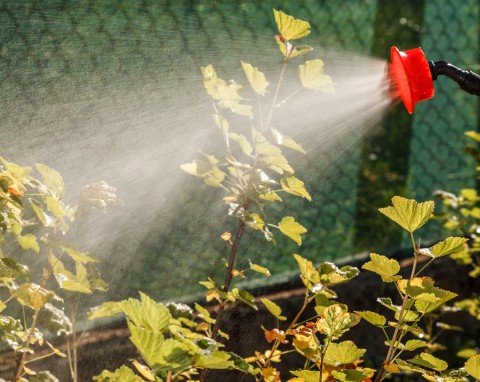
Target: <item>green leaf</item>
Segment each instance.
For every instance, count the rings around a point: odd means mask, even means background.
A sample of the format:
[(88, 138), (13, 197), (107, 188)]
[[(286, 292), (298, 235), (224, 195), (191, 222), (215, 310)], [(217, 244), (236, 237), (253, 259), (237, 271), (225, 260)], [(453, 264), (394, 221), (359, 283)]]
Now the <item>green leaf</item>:
[(11, 294), (21, 305), (27, 306), (35, 310), (41, 309), (48, 301), (55, 297), (55, 293), (42, 287), (39, 285), (32, 283), (23, 283), (16, 288), (11, 290)]
[(249, 82), (251, 86), (256, 93), (260, 95), (264, 95), (269, 84), (263, 72), (259, 71), (255, 66), (254, 68), (251, 64), (241, 61), (242, 66)]
[(318, 371), (301, 370), (297, 371), (290, 371), (292, 374), (300, 378), (301, 378), (302, 382), (318, 382), (320, 379), (320, 372)]
[(258, 307), (256, 306), (254, 297), (248, 292), (244, 290), (236, 288), (233, 288), (231, 292), (235, 298), (236, 298), (253, 308), (253, 309), (258, 310)]
[(253, 263), (249, 260), (250, 269), (265, 276), (270, 277), (271, 275), (270, 271), (266, 268), (259, 265)]
[(357, 324), (359, 320), (357, 319), (358, 317), (353, 314), (349, 313), (343, 309), (339, 304), (335, 304), (325, 308), (324, 312), (322, 316), (317, 322), (317, 329), (328, 337), (334, 340), (340, 338), (351, 327)]
[(278, 319), (284, 322), (287, 318), (285, 316), (281, 315), (282, 311), (280, 306), (279, 306), (274, 302), (266, 298), (262, 298), (261, 301), (272, 315)]
[(245, 216), (245, 224), (249, 227), (256, 230), (264, 230), (265, 226), (265, 223), (258, 213), (252, 213), (247, 216)]
[(440, 372), (446, 370), (448, 367), (448, 363), (428, 353), (420, 353), (422, 354), (416, 356), (412, 359), (409, 360), (409, 362), (432, 369), (433, 369)]
[(336, 380), (348, 382), (361, 381), (369, 380), (369, 378), (373, 376), (375, 370), (369, 369), (345, 369), (340, 371), (336, 370), (332, 370), (332, 375)]
[(104, 382), (143, 382), (144, 380), (134, 373), (131, 369), (124, 365), (112, 372), (107, 370), (103, 370), (101, 374), (93, 377), (93, 381)]
[(379, 327), (383, 327), (386, 323), (386, 319), (384, 316), (374, 312), (370, 311), (355, 311), (356, 315), (357, 314), (368, 322), (374, 325)]
[(123, 313), (123, 309), (118, 302), (108, 301), (96, 307), (90, 309), (88, 316), (88, 320), (93, 320), (99, 318), (109, 317)]
[(60, 173), (53, 169), (47, 166), (42, 164), (36, 163), (35, 166), (37, 170), (42, 176), (44, 185), (53, 192), (53, 194), (58, 200), (64, 193), (64, 182)]
[(40, 221), (41, 221), (44, 226), (49, 227), (53, 227), (55, 224), (55, 220), (45, 212), (40, 204), (37, 200), (33, 199), (29, 199), (31, 205), (33, 210)]
[(475, 355), (468, 359), (465, 363), (465, 369), (469, 375), (473, 377), (478, 380), (480, 380), (480, 355)]
[(293, 217), (288, 216), (283, 218), (278, 224), (279, 229), (282, 233), (290, 238), (298, 244), (298, 246), (302, 244), (301, 234), (307, 233), (307, 229), (297, 222), (295, 220)]
[(408, 340), (404, 346), (404, 350), (411, 351), (415, 350), (422, 347), (426, 347), (427, 346), (427, 342), (422, 340), (414, 339), (412, 340)]
[(38, 254), (40, 250), (39, 245), (36, 238), (37, 237), (32, 234), (28, 234), (24, 235), (17, 235), (16, 238), (20, 246), (25, 250), (31, 249)]
[[(62, 289), (70, 291), (88, 294), (93, 293), (88, 282), (85, 278), (81, 278), (66, 269), (62, 262), (52, 254), (49, 258), (54, 274), (54, 276), (57, 282)], [(81, 263), (76, 263), (77, 266)]]
[(434, 202), (430, 201), (419, 203), (412, 199), (408, 199), (398, 196), (392, 197), (392, 206), (378, 209), (380, 212), (398, 224), (403, 228), (412, 234), (416, 230), (421, 227), (432, 217), (434, 208)]
[(362, 357), (366, 350), (367, 349), (360, 349), (356, 346), (354, 342), (350, 341), (345, 341), (338, 343), (330, 343), (325, 354), (325, 362), (330, 365), (335, 366), (343, 365), (355, 362)]
[(161, 355), (163, 346), (165, 341), (164, 337), (161, 333), (157, 331), (153, 331), (145, 328), (136, 326), (130, 321), (128, 321), (128, 326), (131, 334), (130, 339), (136, 347), (140, 353), (142, 357), (147, 363), (151, 367), (156, 364), (163, 362)]
[(293, 45), (291, 42), (287, 41), (282, 37), (278, 35), (275, 35), (275, 40), (278, 46), (280, 51), (285, 57), (289, 59), (303, 55), (313, 50), (312, 46), (304, 45)]
[(281, 179), (282, 189), (287, 192), (294, 195), (299, 196), (311, 201), (311, 197), (305, 188), (304, 182), (300, 180), (292, 175), (288, 175)]
[(320, 276), (318, 272), (315, 268), (312, 262), (304, 258), (297, 254), (293, 255), (297, 262), (299, 269), (301, 273), (301, 278), (305, 286), (311, 291), (316, 285), (320, 283)]
[(212, 98), (217, 101), (220, 107), (229, 109), (234, 113), (250, 117), (253, 117), (252, 109), (251, 105), (239, 103), (244, 99), (238, 92), (241, 90), (242, 86), (234, 82), (227, 82), (217, 77), (217, 74), (212, 65), (210, 65), (201, 68), (203, 76), (205, 89)]
[(461, 237), (449, 237), (446, 239), (436, 244), (431, 248), (431, 252), (434, 258), (436, 258), (448, 255), (454, 255), (463, 252), (466, 248), (466, 243), (468, 239)]
[(196, 367), (212, 369), (228, 369), (233, 367), (234, 363), (231, 359), (231, 357), (229, 353), (217, 350), (215, 350), (207, 356), (203, 356), (199, 357), (195, 364)]
[(118, 303), (124, 312), (134, 325), (154, 331), (163, 331), (170, 323), (172, 318), (170, 312), (166, 306), (161, 303), (157, 303), (147, 295), (139, 291), (140, 297), (140, 301), (135, 299), (130, 298), (130, 299), (121, 301)]
[(385, 282), (393, 282), (400, 279), (402, 277), (396, 274), (400, 271), (400, 264), (394, 259), (390, 259), (385, 256), (374, 253), (371, 253), (370, 256), (371, 261), (368, 262), (363, 265), (362, 268), (363, 269), (371, 271), (381, 276), (382, 280)]
[(301, 38), (307, 36), (310, 32), (310, 24), (305, 21), (296, 19), (293, 17), (275, 9), (273, 11), (277, 27), (281, 35), (284, 39), (288, 41)]
[(47, 195), (43, 197), (43, 199), (49, 211), (52, 212), (55, 217), (59, 220), (63, 218), (65, 214), (65, 209), (64, 211), (63, 205), (59, 200), (54, 197)]
[(29, 276), (29, 268), (25, 265), (16, 262), (13, 258), (5, 257), (0, 257), (0, 280), (4, 280), (8, 283), (8, 279), (14, 279), (21, 278), (25, 277), (25, 278)]
[(200, 318), (201, 318), (206, 322), (211, 324), (215, 324), (215, 319), (211, 318), (210, 314), (207, 309), (206, 309), (197, 303), (195, 303), (195, 308), (196, 310), (199, 314)]
[(301, 81), (303, 86), (310, 89), (327, 93), (335, 93), (332, 80), (330, 76), (324, 73), (324, 65), (323, 61), (319, 59), (306, 61), (304, 65), (299, 65), (299, 73)]

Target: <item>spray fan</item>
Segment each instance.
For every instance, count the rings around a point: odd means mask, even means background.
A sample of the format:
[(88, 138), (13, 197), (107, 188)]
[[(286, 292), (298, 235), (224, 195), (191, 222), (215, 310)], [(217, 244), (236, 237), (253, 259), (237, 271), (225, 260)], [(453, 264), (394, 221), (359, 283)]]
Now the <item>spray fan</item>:
[(400, 51), (395, 47), (391, 47), (392, 73), (392, 78), (393, 82), (397, 87), (404, 105), (409, 113), (413, 113), (414, 109), (416, 103), (432, 98), (434, 93), (433, 81), (441, 75), (447, 76), (457, 82), (462, 90), (475, 95), (480, 96), (480, 76), (472, 71), (465, 71), (445, 61), (427, 61), (426, 57), (421, 48), (417, 48), (405, 51)]

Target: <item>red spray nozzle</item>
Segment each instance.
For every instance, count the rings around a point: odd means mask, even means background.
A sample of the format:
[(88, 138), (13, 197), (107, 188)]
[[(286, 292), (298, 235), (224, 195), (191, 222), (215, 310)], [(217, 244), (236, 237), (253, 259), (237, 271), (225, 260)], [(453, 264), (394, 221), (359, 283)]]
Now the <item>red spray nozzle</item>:
[(395, 47), (391, 47), (392, 72), (394, 83), (396, 84), (402, 100), (408, 112), (412, 115), (416, 103), (433, 97), (434, 93), (433, 80), (429, 64), (421, 48), (417, 48), (405, 51), (400, 51)]

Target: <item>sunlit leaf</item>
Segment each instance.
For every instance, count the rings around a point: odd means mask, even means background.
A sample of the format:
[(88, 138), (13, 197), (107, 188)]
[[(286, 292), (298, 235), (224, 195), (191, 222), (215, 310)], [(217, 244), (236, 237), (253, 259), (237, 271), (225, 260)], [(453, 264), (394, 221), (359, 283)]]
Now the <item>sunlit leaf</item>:
[(19, 284), (18, 288), (11, 290), (12, 296), (17, 299), (20, 304), (27, 306), (35, 310), (42, 308), (48, 301), (55, 297), (55, 293), (42, 287), (39, 285), (32, 283), (24, 283), (20, 285)]
[(480, 133), (479, 133), (475, 131), (466, 131), (465, 134), (467, 136), (479, 142), (480, 142)]
[(436, 258), (448, 255), (453, 255), (462, 252), (466, 249), (465, 243), (469, 240), (462, 237), (448, 237), (448, 238), (434, 245), (431, 249), (432, 256)]
[(250, 269), (265, 276), (270, 277), (271, 275), (270, 271), (265, 267), (260, 266), (260, 265), (252, 263), (249, 259), (249, 261)]
[(478, 380), (480, 380), (480, 355), (475, 355), (468, 359), (465, 363), (465, 369), (469, 375), (473, 377)]
[(317, 329), (328, 337), (335, 340), (339, 338), (347, 331), (353, 326), (359, 322), (359, 318), (356, 315), (349, 313), (343, 309), (339, 304), (335, 304), (330, 306), (325, 309), (323, 314), (321, 318), (317, 321)]
[(288, 216), (284, 217), (278, 225), (279, 229), (282, 233), (290, 238), (294, 241), (299, 245), (302, 245), (302, 240), (301, 235), (307, 232), (307, 229), (297, 222), (295, 220), (293, 217)]
[(342, 382), (369, 381), (374, 374), (374, 370), (370, 369), (344, 369), (340, 371), (336, 370), (332, 370), (332, 376), (337, 380)]
[(207, 309), (196, 303), (195, 304), (195, 308), (196, 310), (199, 314), (200, 318), (207, 322), (207, 323), (214, 324), (216, 323), (215, 319), (211, 318), (210, 314)]
[(57, 199), (63, 196), (64, 190), (64, 182), (62, 177), (59, 172), (47, 166), (42, 164), (36, 163), (35, 166), (37, 170), (42, 176), (44, 185), (53, 192), (54, 195)]
[(254, 68), (251, 64), (241, 61), (242, 66), (251, 86), (256, 93), (260, 95), (264, 95), (269, 84), (263, 72), (259, 71), (255, 66)]
[(93, 377), (93, 380), (99, 382), (144, 382), (144, 380), (134, 373), (131, 369), (124, 365), (112, 372), (106, 370), (102, 371), (102, 373), (98, 375)]
[(310, 290), (318, 284), (320, 283), (320, 276), (317, 270), (311, 261), (308, 260), (297, 254), (293, 254), (294, 257), (299, 267), (301, 274), (301, 278), (306, 287)]
[(171, 315), (169, 310), (164, 304), (156, 302), (144, 293), (140, 292), (140, 300), (130, 298), (130, 299), (121, 301), (118, 303), (127, 316), (136, 326), (145, 328), (154, 331), (160, 331), (165, 329), (171, 322)]
[[(303, 370), (293, 371), (293, 369), (290, 373), (300, 378), (293, 381), (297, 382), (318, 382), (320, 379), (320, 372), (318, 371)], [(292, 380), (288, 381), (292, 382)], [(327, 373), (322, 373), (325, 374)]]
[(335, 93), (332, 80), (330, 76), (324, 73), (324, 65), (323, 61), (319, 59), (306, 61), (304, 65), (299, 65), (299, 73), (301, 81), (303, 86), (310, 89), (327, 93)]
[(88, 314), (88, 319), (91, 320), (99, 318), (109, 317), (123, 313), (123, 309), (118, 302), (109, 301), (103, 303), (100, 305), (91, 309)]
[(282, 312), (281, 307), (274, 302), (266, 298), (262, 298), (261, 301), (264, 304), (267, 309), (273, 316), (282, 321), (285, 321), (287, 318), (281, 314)]
[(53, 255), (50, 255), (49, 259), (54, 273), (54, 276), (58, 283), (61, 288), (72, 292), (76, 292), (88, 294), (93, 293), (87, 280), (78, 278), (78, 275), (74, 274), (66, 269), (63, 263), (57, 258)]
[(310, 32), (310, 24), (307, 22), (302, 20), (296, 19), (293, 17), (275, 9), (273, 11), (277, 27), (282, 37), (287, 41), (301, 38), (307, 36)]
[(427, 201), (422, 203), (418, 203), (412, 199), (408, 199), (397, 196), (392, 197), (392, 206), (378, 209), (380, 212), (398, 224), (403, 228), (412, 234), (416, 230), (421, 227), (432, 217), (434, 208), (434, 201)]
[(226, 369), (230, 368), (234, 366), (234, 364), (229, 353), (217, 350), (215, 350), (207, 356), (206, 355), (199, 357), (197, 361), (195, 362), (195, 366), (203, 368), (214, 369)]
[(37, 200), (33, 199), (29, 199), (31, 205), (33, 210), (38, 218), (42, 223), (44, 226), (49, 227), (53, 227), (55, 224), (55, 220), (45, 212), (40, 204)]
[(281, 181), (282, 189), (287, 192), (294, 195), (299, 196), (311, 201), (311, 197), (305, 187), (304, 182), (300, 180), (292, 175), (289, 175), (282, 178)]
[(136, 347), (144, 359), (151, 368), (157, 363), (162, 363), (163, 361), (161, 354), (163, 345), (165, 341), (164, 336), (160, 332), (151, 330), (136, 326), (130, 321), (128, 321), (128, 326), (131, 334), (130, 339)]
[(381, 327), (385, 325), (386, 323), (386, 319), (384, 316), (372, 311), (355, 311), (356, 315), (357, 314), (368, 322), (376, 326)]
[(29, 273), (29, 268), (25, 265), (18, 263), (13, 259), (8, 257), (0, 257), (0, 279), (13, 279), (25, 277), (28, 277)]
[(232, 293), (234, 297), (248, 305), (257, 311), (258, 307), (256, 305), (254, 297), (248, 292), (244, 290), (237, 288), (233, 288), (231, 292)]
[(258, 213), (252, 213), (245, 217), (245, 223), (247, 226), (256, 230), (263, 230), (265, 227), (265, 223)]
[(270, 128), (271, 131), (274, 137), (277, 144), (281, 145), (302, 153), (304, 154), (306, 153), (305, 151), (300, 144), (297, 143), (292, 139), (281, 133), (277, 130), (273, 128)]
[(446, 370), (448, 366), (447, 362), (444, 361), (428, 353), (421, 353), (421, 354), (414, 357), (414, 358), (409, 360), (409, 362), (432, 369), (433, 369), (440, 372)]
[(252, 106), (247, 104), (240, 103), (244, 98), (238, 93), (242, 86), (234, 82), (227, 83), (227, 82), (217, 77), (217, 75), (212, 65), (207, 66), (202, 68), (205, 89), (212, 98), (217, 101), (220, 107), (229, 109), (234, 113), (250, 117), (253, 117)]
[(275, 35), (275, 40), (278, 46), (280, 51), (283, 55), (285, 57), (289, 59), (297, 57), (305, 54), (313, 50), (312, 46), (304, 45), (295, 45), (290, 42), (285, 40), (282, 36)]
[(150, 368), (144, 365), (137, 361), (138, 360), (133, 359), (132, 362), (133, 365), (138, 372), (140, 374), (149, 381), (155, 381), (155, 377), (152, 372)]
[(370, 258), (371, 260), (363, 265), (362, 268), (363, 269), (371, 271), (381, 276), (382, 280), (385, 282), (393, 282), (401, 278), (401, 276), (396, 274), (400, 271), (400, 264), (394, 259), (390, 259), (385, 256), (374, 253), (370, 253)]
[(252, 155), (253, 150), (252, 146), (246, 137), (242, 134), (230, 133), (229, 136), (230, 139), (237, 142), (244, 153), (248, 156)]
[(325, 362), (330, 365), (336, 366), (341, 365), (352, 363), (356, 361), (364, 355), (366, 349), (360, 349), (356, 346), (354, 342), (350, 341), (344, 341), (339, 343), (331, 343), (327, 349), (325, 356)]
[(414, 339), (413, 340), (409, 340), (405, 343), (404, 348), (404, 350), (411, 351), (415, 350), (419, 348), (427, 346), (427, 342), (422, 340)]

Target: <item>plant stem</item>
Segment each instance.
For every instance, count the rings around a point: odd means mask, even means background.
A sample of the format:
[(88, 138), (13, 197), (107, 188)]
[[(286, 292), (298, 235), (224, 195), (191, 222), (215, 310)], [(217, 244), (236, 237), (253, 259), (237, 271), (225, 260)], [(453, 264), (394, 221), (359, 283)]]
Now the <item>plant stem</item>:
[(71, 371), (72, 382), (78, 382), (78, 348), (76, 328), (76, 303), (75, 298), (70, 298), (70, 318), (72, 323), (72, 327), (73, 357), (72, 364), (73, 362), (73, 367)]
[(274, 109), (275, 109), (279, 93), (279, 92), (288, 63), (288, 57), (286, 57), (280, 73), (280, 76), (278, 81), (277, 84), (273, 98), (272, 105), (268, 116), (267, 121), (264, 127), (265, 130), (269, 128), (273, 115)]
[[(389, 364), (394, 359), (395, 353), (395, 345), (403, 335), (400, 332), (400, 328), (405, 311), (406, 305), (408, 301), (408, 296), (406, 292), (402, 301), (402, 305), (399, 314), (399, 318), (395, 328), (387, 354), (387, 355), (378, 372), (374, 381), (374, 382), (378, 382), (382, 381), (385, 373), (385, 366)], [(412, 233), (410, 233), (411, 238), (414, 248), (414, 259), (411, 274), (407, 284), (415, 277), (416, 267), (417, 267), (418, 255), (420, 244), (416, 248), (414, 238)]]

